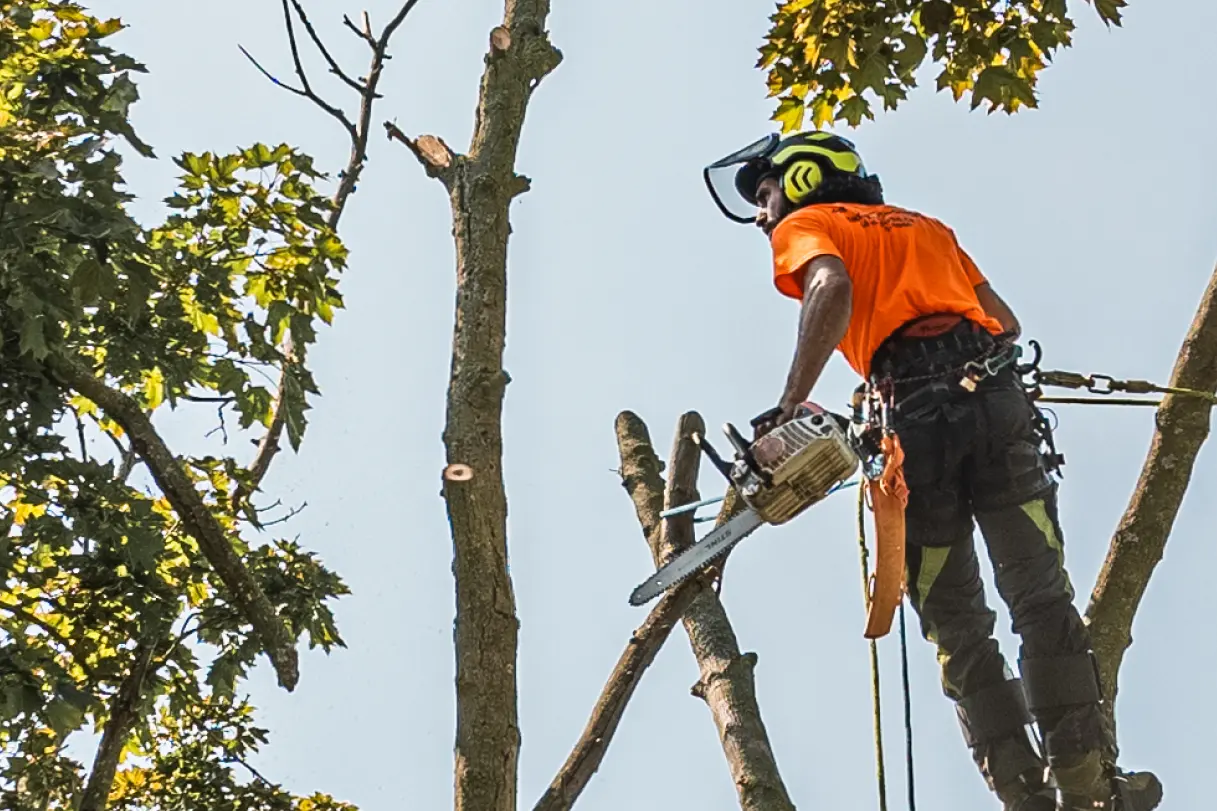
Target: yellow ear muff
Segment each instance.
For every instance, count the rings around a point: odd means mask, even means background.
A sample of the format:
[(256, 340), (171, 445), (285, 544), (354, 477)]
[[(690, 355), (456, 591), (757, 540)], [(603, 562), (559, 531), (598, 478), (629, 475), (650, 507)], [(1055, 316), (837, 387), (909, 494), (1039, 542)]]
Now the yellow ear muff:
[(814, 191), (823, 181), (823, 173), (819, 165), (811, 160), (803, 160), (792, 163), (783, 174), (782, 181), (784, 193), (791, 202), (799, 203)]

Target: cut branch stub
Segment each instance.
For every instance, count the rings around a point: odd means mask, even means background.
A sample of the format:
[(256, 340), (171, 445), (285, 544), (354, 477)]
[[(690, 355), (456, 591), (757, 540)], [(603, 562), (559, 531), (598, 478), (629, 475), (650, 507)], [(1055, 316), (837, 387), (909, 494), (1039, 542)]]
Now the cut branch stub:
[(511, 46), (512, 39), (509, 29), (502, 26), (497, 26), (490, 32), (490, 45), (492, 53), (496, 54), (501, 54), (507, 51)]

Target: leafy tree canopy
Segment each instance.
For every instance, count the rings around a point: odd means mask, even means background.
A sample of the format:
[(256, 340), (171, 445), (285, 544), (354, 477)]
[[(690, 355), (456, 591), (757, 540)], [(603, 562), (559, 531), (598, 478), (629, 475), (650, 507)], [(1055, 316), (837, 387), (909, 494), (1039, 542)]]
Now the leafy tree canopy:
[[(201, 553), (191, 525), (156, 487), (131, 482), (138, 456), (127, 429), (56, 373), (66, 361), (84, 366), (110, 390), (131, 398), (148, 417), (185, 407), (232, 412), (240, 427), (259, 432), (283, 407), (290, 442), (298, 446), (306, 429), (307, 395), (319, 393), (306, 364), (308, 347), (342, 301), (336, 285), (348, 253), (329, 223), (332, 204), (315, 186), (323, 178), (307, 155), (287, 145), (256, 144), (230, 154), (183, 154), (174, 161), (182, 170), (164, 222), (147, 227), (133, 220), (121, 172), (120, 142), (149, 159), (155, 154), (134, 132), (128, 117), (143, 66), (106, 45), (121, 21), (96, 19), (73, 2), (0, 0), (0, 572), (0, 806), (16, 811), (72, 808), (89, 771), (64, 753), (70, 738), (90, 725), (101, 733), (119, 713), (132, 717), (111, 799), (119, 809), (337, 809), (347, 807), (322, 795), (297, 799), (240, 766), (265, 738), (236, 690), (262, 645)], [(174, 457), (290, 634), (326, 649), (343, 644), (326, 602), (347, 591), (341, 580), (293, 541), (250, 544), (241, 535), (260, 519), (243, 486), (253, 486), (243, 465), (233, 456)], [(288, 376), (280, 405), (270, 391), (283, 373)], [(86, 433), (112, 452), (90, 454)]]
[[(756, 66), (766, 69), (769, 95), (779, 100), (772, 119), (779, 122), (784, 132), (802, 129), (808, 116), (816, 129), (840, 120), (853, 127), (874, 116), (872, 104), (881, 102), (885, 110), (894, 110), (916, 84), (915, 73), (928, 59), (941, 67), (936, 80), (938, 91), (949, 88), (957, 102), (969, 93), (972, 110), (986, 102), (988, 111), (1012, 112), (1037, 105), (1036, 78), (1060, 47), (1069, 47), (1075, 25), (1063, 0), (788, 0), (778, 4)], [(1089, 0), (1105, 24), (1118, 26), (1127, 0)]]

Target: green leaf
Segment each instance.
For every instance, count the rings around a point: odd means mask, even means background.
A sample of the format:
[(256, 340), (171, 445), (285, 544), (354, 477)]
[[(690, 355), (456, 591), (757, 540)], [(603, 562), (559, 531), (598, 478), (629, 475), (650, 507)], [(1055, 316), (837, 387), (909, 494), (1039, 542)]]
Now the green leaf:
[(923, 62), (928, 52), (928, 46), (924, 38), (914, 33), (906, 33), (901, 35), (899, 39), (903, 47), (896, 54), (894, 58), (895, 66), (902, 77), (910, 77)]
[(129, 113), (129, 106), (140, 98), (137, 86), (125, 75), (120, 75), (114, 81), (102, 104), (102, 109), (117, 113), (126, 118)]
[(89, 694), (81, 690), (73, 683), (66, 681), (60, 683), (56, 689), (57, 694), (65, 701), (83, 712), (87, 711), (94, 703), (93, 697)]
[(84, 712), (73, 704), (63, 699), (54, 699), (46, 706), (45, 715), (49, 724), (59, 736), (63, 737), (79, 728), (84, 723)]
[(857, 127), (861, 122), (863, 118), (874, 119), (874, 115), (868, 102), (860, 96), (853, 96), (842, 103), (837, 120), (845, 120), (852, 127)]
[(206, 173), (210, 162), (207, 155), (199, 155), (192, 153), (184, 153), (178, 163), (189, 172), (194, 175), (202, 176)]
[(267, 314), (267, 324), (271, 331), (271, 342), (277, 344), (283, 340), (285, 331), (289, 325), (289, 321), (295, 310), (290, 304), (281, 300), (275, 300), (270, 303)]
[(348, 252), (340, 239), (336, 235), (328, 234), (320, 239), (317, 245), (317, 249), (322, 256), (328, 259), (337, 260), (346, 260)]
[(124, 547), (127, 557), (135, 571), (144, 573), (153, 571), (156, 567), (158, 558), (164, 549), (163, 537), (151, 532), (137, 531), (127, 535)]
[(866, 88), (872, 88), (877, 92), (882, 90), (888, 71), (888, 65), (877, 53), (867, 58), (862, 64), (860, 69), (852, 74), (851, 84), (856, 94), (861, 94)]
[(80, 262), (73, 273), (72, 283), (79, 299), (86, 306), (95, 304), (104, 292), (109, 292), (109, 277), (97, 259), (91, 256)]
[(36, 360), (43, 360), (49, 352), (45, 339), (43, 324), (45, 318), (41, 315), (30, 315), (25, 318), (21, 327), (19, 349), (19, 354), (29, 354)]
[(229, 698), (233, 696), (235, 683), (242, 670), (237, 662), (230, 655), (222, 654), (212, 662), (206, 677), (206, 682), (213, 690), (217, 697)]
[(1127, 6), (1126, 0), (1094, 0), (1094, 5), (1101, 19), (1108, 25), (1114, 25), (1118, 27), (1122, 26), (1120, 9)]

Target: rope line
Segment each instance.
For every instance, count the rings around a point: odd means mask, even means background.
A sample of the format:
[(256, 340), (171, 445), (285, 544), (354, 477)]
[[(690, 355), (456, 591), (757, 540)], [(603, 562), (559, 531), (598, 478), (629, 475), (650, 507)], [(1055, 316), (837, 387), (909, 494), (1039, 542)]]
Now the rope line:
[(899, 610), (899, 623), (901, 647), (903, 699), (904, 703), (904, 715), (906, 739), (906, 756), (908, 803), (909, 811), (916, 811), (914, 758), (913, 753), (913, 734), (911, 708), (911, 695), (909, 674), (908, 649), (905, 615), (905, 601), (902, 599)]
[[(883, 749), (879, 667), (877, 643), (875, 639), (869, 640), (872, 687), (875, 748), (879, 811), (887, 811), (885, 766)], [(868, 562), (869, 552), (867, 546), (865, 526), (866, 488), (860, 486), (857, 506), (858, 534), (864, 601), (869, 604), (870, 597), (869, 588), (870, 576)]]

